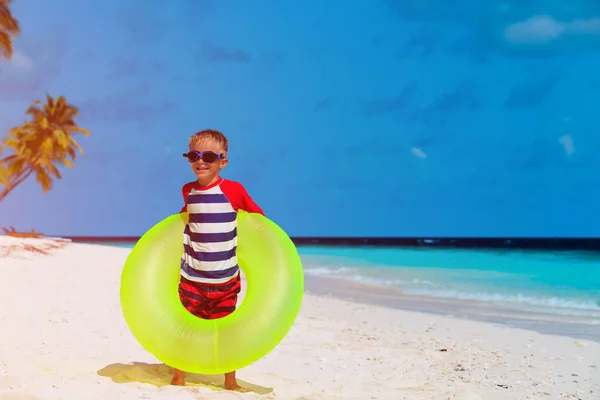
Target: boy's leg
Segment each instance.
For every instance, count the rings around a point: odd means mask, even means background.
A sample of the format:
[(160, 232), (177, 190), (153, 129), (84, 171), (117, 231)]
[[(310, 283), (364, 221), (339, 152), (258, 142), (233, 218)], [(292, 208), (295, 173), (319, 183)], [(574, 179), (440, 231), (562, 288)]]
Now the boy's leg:
[(234, 372), (226, 373), (225, 376), (224, 386), (226, 390), (233, 390), (238, 391), (242, 389), (239, 385), (236, 380), (235, 374), (235, 370)]
[(173, 379), (172, 377), (171, 385), (182, 386), (186, 385), (185, 384), (185, 374), (184, 372), (177, 369), (174, 369)]
[[(241, 279), (239, 275), (232, 281), (222, 286), (222, 293), (218, 302), (215, 302), (215, 308), (209, 319), (213, 319), (225, 317), (235, 311), (237, 302), (238, 295), (241, 289)], [(243, 388), (237, 383), (236, 376), (236, 372), (234, 371), (225, 374), (224, 386), (226, 390), (241, 391), (249, 391)]]
[[(200, 288), (197, 288), (195, 283), (187, 280), (183, 277), (181, 277), (178, 291), (180, 300), (187, 311), (199, 318), (206, 319), (205, 310), (207, 301), (200, 296), (199, 295)], [(185, 372), (177, 369), (173, 367), (173, 377), (170, 385), (185, 386)]]

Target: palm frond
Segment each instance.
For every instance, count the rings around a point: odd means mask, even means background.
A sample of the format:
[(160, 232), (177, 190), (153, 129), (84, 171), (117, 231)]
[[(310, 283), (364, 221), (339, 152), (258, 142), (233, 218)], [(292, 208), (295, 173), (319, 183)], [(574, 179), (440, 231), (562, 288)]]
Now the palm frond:
[(91, 132), (78, 126), (74, 119), (78, 114), (77, 108), (67, 102), (63, 96), (55, 98), (47, 94), (45, 103), (36, 99), (26, 111), (27, 118), (22, 125), (14, 127), (8, 131), (8, 136), (1, 142), (4, 149), (11, 150), (13, 154), (0, 158), (0, 183), (11, 188), (19, 184), (31, 174), (35, 175), (37, 181), (46, 194), (52, 187), (54, 179), (63, 179), (59, 167), (73, 168), (77, 151), (83, 155), (83, 151), (74, 136), (78, 134), (89, 136)]
[(4, 58), (6, 60), (11, 60), (13, 53), (13, 46), (12, 41), (14, 37), (20, 34), (20, 29), (18, 21), (13, 17), (9, 7), (11, 0), (2, 0), (0, 3), (0, 58)]

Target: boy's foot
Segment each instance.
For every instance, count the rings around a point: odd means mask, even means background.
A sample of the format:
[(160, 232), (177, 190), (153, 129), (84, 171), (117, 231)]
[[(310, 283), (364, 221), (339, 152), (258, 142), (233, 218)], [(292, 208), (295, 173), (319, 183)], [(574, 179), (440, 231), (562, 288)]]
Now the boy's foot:
[(239, 392), (248, 392), (251, 390), (242, 387), (238, 385), (236, 381), (228, 382), (227, 380), (224, 385), (225, 389), (227, 390)]
[(185, 381), (184, 377), (182, 377), (174, 376), (172, 379), (170, 384), (172, 385), (179, 386), (185, 386)]

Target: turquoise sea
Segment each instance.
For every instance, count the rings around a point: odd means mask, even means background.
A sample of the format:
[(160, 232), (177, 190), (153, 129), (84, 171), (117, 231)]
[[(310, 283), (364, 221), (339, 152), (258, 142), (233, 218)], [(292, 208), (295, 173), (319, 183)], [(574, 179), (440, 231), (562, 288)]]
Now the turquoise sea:
[[(446, 305), (444, 310), (454, 309), (467, 318), (488, 320), (560, 334), (570, 334), (600, 341), (600, 253), (503, 250), (488, 250), (352, 247), (299, 247), (307, 278), (314, 282), (320, 277), (335, 278), (337, 282), (365, 283), (364, 290), (373, 291), (378, 287), (395, 290), (402, 299), (428, 299), (423, 305), (423, 311), (438, 312), (442, 309), (431, 306), (437, 303)], [(114, 244), (121, 247), (132, 247), (132, 244)], [(402, 300), (395, 303), (402, 309)], [(413, 310), (418, 302), (411, 301)], [(353, 298), (360, 300), (360, 293)]]

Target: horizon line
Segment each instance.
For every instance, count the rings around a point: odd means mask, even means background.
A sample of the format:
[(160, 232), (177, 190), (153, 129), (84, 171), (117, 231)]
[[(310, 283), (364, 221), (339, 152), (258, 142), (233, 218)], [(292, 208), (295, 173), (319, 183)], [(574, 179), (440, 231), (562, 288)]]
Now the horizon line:
[[(290, 238), (295, 245), (344, 246), (413, 247), (444, 247), (467, 248), (491, 248), (524, 249), (577, 250), (600, 250), (600, 237), (594, 237), (433, 237), (387, 237), (383, 236), (357, 237), (317, 237), (297, 236)], [(76, 242), (91, 242), (100, 243), (115, 242), (136, 243), (142, 236), (73, 236), (55, 235)]]

